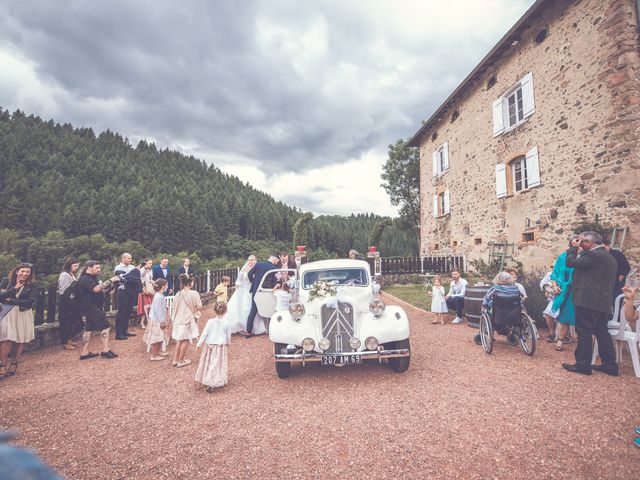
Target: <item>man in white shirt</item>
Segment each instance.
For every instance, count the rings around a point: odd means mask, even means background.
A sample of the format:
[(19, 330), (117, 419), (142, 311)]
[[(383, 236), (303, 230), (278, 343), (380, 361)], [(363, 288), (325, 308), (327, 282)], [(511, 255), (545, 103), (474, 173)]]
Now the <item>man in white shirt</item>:
[(128, 330), (131, 313), (137, 298), (137, 294), (141, 292), (141, 284), (139, 272), (136, 278), (129, 278), (129, 275), (136, 269), (132, 262), (132, 256), (128, 253), (123, 253), (121, 257), (121, 262), (114, 270), (114, 274), (120, 277), (120, 284), (117, 291), (117, 305), (118, 309), (116, 317), (116, 340), (124, 340), (136, 335)]
[(453, 269), (451, 273), (452, 279), (449, 291), (445, 298), (448, 308), (456, 310), (456, 318), (451, 322), (454, 324), (462, 323), (463, 310), (464, 304), (464, 298), (468, 282), (461, 278), (460, 271), (457, 269)]

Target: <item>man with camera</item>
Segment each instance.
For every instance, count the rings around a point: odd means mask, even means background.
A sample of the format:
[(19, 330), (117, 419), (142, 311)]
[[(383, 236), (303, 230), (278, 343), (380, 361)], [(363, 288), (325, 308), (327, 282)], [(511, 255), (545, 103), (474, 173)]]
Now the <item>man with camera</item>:
[(116, 317), (116, 340), (126, 340), (135, 334), (128, 331), (129, 323), (132, 311), (139, 294), (142, 292), (142, 284), (139, 270), (132, 263), (132, 256), (128, 253), (123, 253), (121, 258), (122, 262), (114, 268), (114, 274), (119, 277), (119, 284), (117, 292), (117, 303), (118, 309)]
[[(567, 267), (574, 268), (572, 280), (573, 302), (575, 309), (576, 322), (575, 327), (578, 338), (575, 354), (576, 364), (562, 364), (567, 371), (591, 376), (592, 369), (614, 376), (619, 375), (612, 341), (607, 325), (611, 310), (613, 288), (616, 280), (617, 263), (604, 247), (601, 235), (590, 231), (581, 234), (571, 241), (565, 261)], [(599, 354), (602, 361), (602, 365), (591, 365), (593, 335), (597, 338)]]
[[(101, 270), (99, 262), (92, 260), (86, 263), (77, 285), (78, 298), (81, 313), (85, 318), (85, 327), (82, 336), (82, 348), (80, 360), (86, 360), (100, 356), (107, 359), (112, 359), (119, 356), (109, 349), (109, 338), (110, 326), (103, 308), (105, 295), (115, 289), (120, 279), (115, 275), (105, 282), (100, 282), (99, 277)], [(99, 332), (102, 345), (102, 352), (98, 354), (89, 351), (90, 340), (93, 332)]]

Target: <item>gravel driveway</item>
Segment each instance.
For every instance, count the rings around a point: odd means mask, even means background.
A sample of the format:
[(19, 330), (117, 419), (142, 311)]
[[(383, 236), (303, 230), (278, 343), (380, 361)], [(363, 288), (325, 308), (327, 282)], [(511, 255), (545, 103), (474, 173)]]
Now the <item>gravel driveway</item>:
[(412, 366), (404, 375), (377, 364), (339, 368), (314, 366), (295, 370), (288, 380), (279, 380), (274, 373), (271, 344), (266, 336), (249, 339), (234, 337), (229, 353), (230, 385), (209, 395), (193, 382), (198, 356), (192, 349), (188, 354), (195, 364), (182, 369), (172, 368), (168, 362), (148, 362), (140, 336), (113, 345), (119, 359), (79, 362), (76, 353), (51, 348), (27, 355), (16, 376), (0, 382), (0, 426), (20, 432), (20, 444), (32, 447), (50, 464), (69, 479), (217, 479), (432, 478), (517, 479), (534, 478), (639, 478), (640, 451), (632, 445), (633, 429), (640, 424), (640, 379), (634, 378), (628, 354), (624, 360), (621, 377), (613, 378), (596, 372), (591, 378), (563, 372), (560, 363), (572, 360), (572, 352), (555, 352), (549, 344), (543, 343), (533, 359), (499, 339), (492, 356), (486, 356), (471, 338), (475, 331), (464, 325), (432, 325), (429, 313), (407, 308), (411, 318)]

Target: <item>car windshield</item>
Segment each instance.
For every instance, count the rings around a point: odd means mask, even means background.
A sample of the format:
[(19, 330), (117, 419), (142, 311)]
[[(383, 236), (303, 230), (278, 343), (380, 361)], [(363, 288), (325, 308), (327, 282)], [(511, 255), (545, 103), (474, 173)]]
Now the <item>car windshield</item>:
[(361, 268), (337, 268), (335, 269), (312, 271), (305, 272), (303, 276), (303, 288), (308, 289), (312, 288), (314, 283), (322, 281), (336, 285), (353, 286), (364, 286), (368, 285), (368, 279), (366, 270)]

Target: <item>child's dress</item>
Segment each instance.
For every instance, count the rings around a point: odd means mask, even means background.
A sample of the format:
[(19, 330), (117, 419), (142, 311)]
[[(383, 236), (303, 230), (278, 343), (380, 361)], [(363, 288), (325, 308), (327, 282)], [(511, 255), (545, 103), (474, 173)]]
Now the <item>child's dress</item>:
[(147, 346), (147, 351), (149, 351), (152, 344), (166, 341), (165, 329), (160, 328), (161, 323), (166, 321), (165, 317), (166, 313), (166, 301), (164, 296), (162, 293), (156, 292), (153, 299), (149, 313), (149, 325), (145, 331), (143, 339)]
[(548, 315), (552, 318), (557, 318), (559, 314), (559, 311), (553, 309), (553, 304), (556, 296), (552, 293), (551, 286), (551, 276), (552, 272), (548, 272), (545, 276), (540, 283), (540, 288), (544, 291), (545, 295), (549, 301), (547, 306), (543, 312), (543, 314)]
[(436, 313), (448, 313), (448, 308), (445, 298), (445, 291), (443, 286), (434, 286), (432, 289), (432, 297), (431, 312)]
[(186, 340), (192, 341), (198, 338), (198, 329), (197, 322), (200, 317), (199, 311), (202, 307), (202, 303), (199, 292), (192, 290), (182, 290), (175, 295), (173, 303), (173, 320), (172, 338), (177, 341)]
[(227, 346), (230, 342), (231, 334), (230, 324), (225, 317), (220, 317), (209, 319), (201, 335), (197, 345), (199, 347), (204, 344), (198, 367), (195, 376), (196, 381), (208, 387), (222, 387), (228, 383), (228, 371)]

